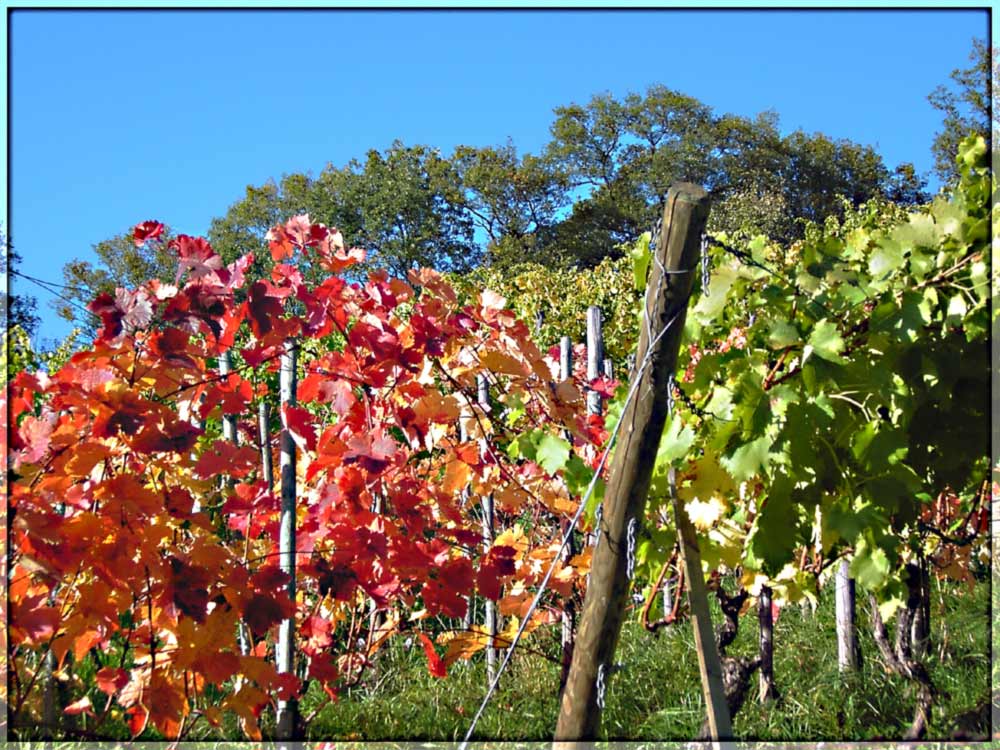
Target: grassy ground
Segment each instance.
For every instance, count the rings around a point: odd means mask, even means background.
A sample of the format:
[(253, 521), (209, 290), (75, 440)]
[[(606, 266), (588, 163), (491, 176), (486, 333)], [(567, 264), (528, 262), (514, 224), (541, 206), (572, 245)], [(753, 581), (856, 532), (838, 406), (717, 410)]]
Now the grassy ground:
[[(738, 738), (750, 740), (900, 739), (912, 718), (914, 700), (907, 682), (887, 674), (870, 634), (867, 606), (859, 602), (859, 625), (864, 658), (861, 672), (846, 679), (838, 673), (832, 592), (822, 600), (815, 614), (794, 606), (784, 609), (775, 627), (775, 675), (782, 696), (779, 704), (760, 706), (755, 683), (733, 726)], [(455, 664), (447, 680), (430, 677), (420, 647), (405, 648), (400, 638), (379, 656), (377, 675), (370, 684), (356, 689), (321, 711), (309, 726), (309, 739), (400, 740), (461, 740), (485, 693), (485, 669), (481, 655), (471, 663)], [(696, 736), (704, 718), (693, 639), (689, 623), (674, 626), (654, 637), (630, 622), (623, 631), (617, 655), (626, 667), (610, 679), (602, 727), (605, 739), (654, 740), (686, 740)], [(983, 582), (972, 590), (935, 586), (932, 607), (932, 652), (928, 659), (932, 680), (939, 693), (930, 731), (930, 740), (989, 735), (990, 696), (989, 583)], [(557, 710), (558, 666), (537, 655), (518, 654), (505, 674), (500, 688), (478, 724), (475, 736), (484, 740), (551, 740)], [(752, 655), (758, 639), (756, 617), (742, 617), (740, 635), (728, 652), (733, 655)], [(557, 646), (554, 634), (536, 634), (527, 644), (555, 656)], [(304, 712), (316, 705), (317, 695), (308, 695), (303, 702)]]
[[(735, 735), (742, 740), (790, 741), (899, 739), (909, 726), (914, 706), (913, 690), (905, 681), (887, 673), (871, 637), (867, 604), (859, 599), (858, 618), (864, 665), (859, 673), (844, 678), (837, 669), (833, 595), (828, 591), (815, 612), (794, 606), (783, 609), (775, 627), (775, 674), (781, 700), (767, 707), (759, 704), (756, 674), (744, 706), (733, 722)], [(462, 740), (486, 691), (485, 665), (481, 653), (471, 662), (455, 663), (446, 679), (432, 678), (418, 641), (408, 649), (398, 636), (380, 654), (366, 684), (342, 694), (340, 700), (321, 709), (307, 728), (307, 740)], [(633, 622), (626, 622), (615, 658), (626, 666), (610, 678), (602, 724), (602, 740), (689, 740), (696, 736), (705, 718), (690, 622), (683, 622), (651, 635)], [(937, 695), (928, 738), (932, 740), (985, 738), (990, 731), (990, 584), (985, 580), (973, 588), (932, 585), (932, 649), (926, 660)], [(558, 631), (554, 628), (533, 634), (515, 656), (474, 735), (479, 740), (551, 741), (558, 709)], [(729, 649), (730, 655), (752, 656), (757, 650), (757, 620), (751, 613), (741, 619), (739, 637)], [(238, 739), (242, 736), (233, 716), (226, 716), (222, 730), (211, 730), (201, 722), (190, 740)], [(102, 733), (107, 739), (128, 739), (128, 730), (119, 718), (106, 723)], [(302, 699), (302, 714), (310, 714), (321, 700), (318, 688)], [(267, 710), (260, 718), (265, 737), (273, 735), (273, 715)], [(78, 666), (85, 683), (93, 684), (84, 662)], [(142, 740), (157, 739), (156, 730), (146, 730)], [(722, 618), (713, 598), (715, 624)]]

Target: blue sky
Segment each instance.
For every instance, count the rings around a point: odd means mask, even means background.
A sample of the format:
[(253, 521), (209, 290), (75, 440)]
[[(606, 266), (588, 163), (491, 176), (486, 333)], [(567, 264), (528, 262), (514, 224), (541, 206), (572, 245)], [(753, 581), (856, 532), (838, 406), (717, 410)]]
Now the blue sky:
[[(700, 99), (717, 111), (751, 115), (771, 108), (779, 114), (782, 131), (817, 131), (875, 146), (890, 167), (911, 160), (922, 173), (931, 170), (930, 144), (941, 120), (925, 98), (954, 68), (967, 66), (972, 38), (987, 36), (986, 11), (778, 11), (746, 10), (684, 11), (663, 9), (646, 11), (346, 11), (14, 11), (10, 31), (10, 237), (27, 274), (59, 282), (62, 265), (74, 257), (91, 259), (91, 245), (153, 217), (184, 233), (199, 234), (251, 185), (292, 172), (319, 172), (329, 162), (339, 165), (398, 139), (440, 147), (447, 154), (456, 144), (491, 145), (511, 139), (520, 150), (536, 152), (547, 142), (553, 109), (607, 91), (619, 97), (658, 82)], [(48, 294), (15, 282), (15, 291), (36, 294), (42, 314), (40, 340), (64, 336), (69, 328), (50, 311)]]

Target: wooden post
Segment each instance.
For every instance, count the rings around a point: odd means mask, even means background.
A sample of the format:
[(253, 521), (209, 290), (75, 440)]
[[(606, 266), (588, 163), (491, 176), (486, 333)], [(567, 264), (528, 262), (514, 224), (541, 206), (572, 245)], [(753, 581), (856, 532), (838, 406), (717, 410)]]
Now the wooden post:
[[(283, 425), (280, 437), (280, 463), (281, 501), (279, 521), (279, 560), (281, 570), (290, 576), (287, 590), (292, 603), (296, 598), (295, 549), (296, 543), (295, 517), (296, 511), (296, 445), (283, 417)], [(297, 344), (292, 341), (280, 359), (280, 396), (282, 407), (295, 405), (297, 385)], [(281, 620), (276, 651), (278, 673), (294, 673), (294, 617)], [(295, 701), (279, 700), (277, 705), (276, 728), (276, 738), (282, 740), (294, 739), (296, 706)]]
[(859, 666), (858, 659), (858, 646), (856, 622), (856, 602), (855, 581), (849, 577), (849, 562), (845, 559), (840, 562), (837, 569), (835, 581), (836, 613), (836, 626), (838, 649), (838, 664), (841, 672), (857, 670)]
[[(599, 306), (589, 306), (587, 312), (587, 379), (591, 381), (601, 376), (601, 366), (603, 362), (603, 339), (601, 311)], [(587, 409), (589, 414), (600, 414), (602, 410), (601, 397), (599, 393), (587, 388)]]
[[(260, 401), (258, 408), (258, 440), (260, 445), (262, 476), (266, 483), (268, 492), (273, 492), (274, 486), (273, 462), (271, 450), (270, 424), (270, 408), (266, 402)], [(245, 656), (249, 654), (249, 639), (245, 623), (241, 621), (239, 632), (241, 654)], [(242, 684), (239, 680), (237, 685)]]
[[(628, 587), (626, 550), (629, 522), (642, 523), (653, 467), (667, 415), (666, 392), (669, 377), (676, 371), (677, 355), (699, 253), (700, 241), (708, 215), (709, 197), (703, 189), (690, 183), (671, 187), (663, 213), (664, 226), (646, 295), (646, 323), (641, 326), (637, 362), (648, 362), (635, 386), (635, 393), (622, 414), (618, 444), (612, 459), (603, 510), (603, 530), (595, 552), (568, 681), (563, 695), (555, 734), (557, 746), (588, 746), (597, 738), (601, 715), (598, 699), (598, 677), (606, 686), (621, 627)], [(676, 511), (687, 573), (691, 574), (691, 605), (712, 737), (729, 737), (731, 730), (722, 684), (721, 665), (710, 621), (699, 551), (688, 517), (678, 505)], [(589, 354), (595, 349), (588, 338)]]
[[(688, 596), (704, 700), (706, 705), (709, 735), (712, 740), (732, 740), (731, 718), (726, 698), (721, 658), (718, 650), (714, 632), (696, 532), (685, 509), (676, 494), (676, 484), (675, 469), (669, 471), (669, 480), (676, 526), (681, 544), (681, 556), (688, 588)], [(664, 220), (665, 227), (670, 225)]]
[(773, 632), (772, 589), (768, 586), (762, 586), (758, 601), (759, 639), (759, 655), (761, 659), (759, 678), (759, 691), (761, 703), (766, 703), (774, 700), (777, 696), (774, 680), (773, 667)]
[[(561, 617), (562, 629), (561, 633), (562, 665), (560, 677), (560, 690), (564, 690), (571, 664), (576, 632), (576, 606), (572, 596), (565, 602)], [(573, 367), (572, 362), (573, 352), (571, 339), (567, 336), (563, 336), (560, 341), (560, 382), (572, 379)], [(562, 558), (563, 563), (567, 564), (577, 552), (575, 541), (571, 533), (568, 542), (565, 547)], [(569, 519), (564, 519), (560, 526), (561, 533), (564, 537), (571, 527)]]
[[(492, 685), (496, 673), (497, 657), (497, 650), (492, 644), (492, 640), (499, 632), (496, 603), (488, 598), (484, 600), (484, 623), (486, 631), (491, 639), (491, 645), (486, 648), (487, 672), (487, 683)], [(492, 495), (487, 495), (481, 500), (482, 512), (482, 527), (484, 548), (488, 551), (492, 547), (494, 539), (495, 519), (494, 499)], [(486, 375), (477, 375), (477, 401), (481, 406), (488, 407), (489, 403), (489, 389)], [(484, 436), (481, 446), (481, 451), (486, 452), (486, 440)]]

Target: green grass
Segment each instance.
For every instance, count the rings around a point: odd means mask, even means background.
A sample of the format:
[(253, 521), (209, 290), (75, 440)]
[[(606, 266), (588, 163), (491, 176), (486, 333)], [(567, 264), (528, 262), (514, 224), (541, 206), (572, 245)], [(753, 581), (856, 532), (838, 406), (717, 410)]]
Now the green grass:
[[(775, 678), (782, 700), (767, 706), (759, 704), (756, 674), (746, 701), (734, 722), (734, 733), (740, 740), (791, 741), (900, 739), (910, 724), (915, 703), (911, 685), (887, 673), (871, 637), (867, 603), (859, 597), (858, 616), (864, 666), (857, 674), (842, 677), (837, 667), (832, 589), (824, 593), (816, 612), (796, 606), (784, 608), (775, 627)], [(363, 685), (344, 692), (338, 701), (321, 708), (308, 727), (306, 740), (461, 741), (486, 692), (484, 655), (451, 666), (447, 679), (432, 678), (418, 640), (407, 650), (402, 637), (395, 637), (378, 656)], [(690, 740), (698, 734), (705, 716), (690, 622), (682, 622), (651, 635), (634, 622), (625, 623), (615, 658), (626, 666), (609, 679), (601, 740)], [(932, 584), (932, 650), (926, 659), (937, 694), (928, 740), (989, 736), (990, 726), (989, 582), (980, 582), (973, 588)], [(547, 743), (552, 738), (557, 714), (558, 664), (535, 653), (518, 651), (477, 727), (475, 739)], [(758, 638), (756, 615), (750, 611), (740, 622), (740, 635), (728, 650), (731, 655), (753, 656)], [(559, 651), (557, 627), (536, 631), (524, 645), (555, 660)], [(211, 730), (202, 721), (189, 740), (239, 739), (242, 735), (233, 716), (227, 715), (221, 730)], [(106, 739), (126, 739), (129, 731), (120, 720), (110, 720), (101, 728)], [(309, 714), (326, 698), (316, 686), (302, 699), (302, 714)], [(91, 684), (95, 667), (84, 661), (76, 666), (80, 684)], [(265, 737), (273, 736), (273, 714), (266, 710), (260, 720)], [(713, 619), (717, 625), (721, 616), (713, 598)], [(142, 739), (156, 739), (156, 730), (147, 730)]]
[[(871, 636), (866, 603), (859, 601), (858, 618), (864, 661), (859, 673), (845, 677), (838, 673), (832, 591), (822, 599), (816, 613), (794, 606), (784, 609), (775, 627), (775, 676), (782, 700), (766, 707), (759, 704), (756, 676), (744, 707), (733, 722), (736, 736), (746, 740), (826, 740), (899, 739), (909, 726), (915, 701), (909, 683), (886, 672)], [(422, 650), (416, 645), (407, 651), (398, 637), (382, 654), (368, 684), (352, 690), (319, 712), (308, 729), (308, 739), (385, 740), (461, 740), (486, 691), (485, 668), (481, 654), (470, 663), (455, 664), (446, 680), (430, 677)], [(602, 740), (689, 740), (697, 734), (705, 717), (690, 623), (675, 625), (653, 636), (631, 621), (623, 629), (616, 658), (626, 666), (610, 679), (602, 725)], [(978, 583), (974, 589), (935, 585), (932, 606), (932, 651), (927, 660), (938, 696), (928, 739), (990, 734), (989, 583)], [(551, 740), (557, 713), (558, 666), (537, 655), (518, 653), (503, 676), (501, 685), (479, 723), (475, 735), (479, 739), (535, 741)], [(728, 653), (751, 656), (756, 650), (757, 624), (753, 615), (741, 618), (740, 635)], [(555, 631), (537, 633), (528, 641), (531, 647), (554, 656), (558, 649)], [(309, 693), (302, 702), (305, 713), (317, 705), (318, 693)]]

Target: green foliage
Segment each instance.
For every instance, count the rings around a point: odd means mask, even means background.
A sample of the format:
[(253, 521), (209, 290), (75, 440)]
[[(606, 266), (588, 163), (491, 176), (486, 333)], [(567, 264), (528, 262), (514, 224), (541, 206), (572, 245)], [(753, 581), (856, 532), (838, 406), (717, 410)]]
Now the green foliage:
[(99, 293), (106, 292), (113, 294), (116, 288), (134, 288), (151, 279), (157, 279), (169, 283), (174, 282), (177, 266), (176, 255), (167, 247), (171, 234), (169, 228), (165, 231), (162, 244), (152, 242), (136, 247), (131, 228), (121, 234), (100, 242), (91, 247), (98, 263), (76, 259), (63, 266), (63, 278), (66, 287), (61, 296), (52, 302), (60, 317), (73, 323), (91, 335), (95, 334), (100, 325), (97, 317), (86, 311), (86, 307)]
[(468, 212), (474, 225), (483, 231), (487, 238), (487, 252), (491, 263), (508, 266), (537, 259), (542, 246), (541, 238), (557, 223), (557, 213), (566, 202), (567, 183), (566, 174), (551, 162), (529, 154), (519, 157), (513, 144), (509, 142), (501, 147), (474, 148), (469, 146), (457, 146), (451, 160), (461, 184), (462, 207)]
[[(961, 178), (953, 194), (911, 213), (881, 201), (807, 229), (805, 237), (786, 252), (757, 239), (736, 258), (717, 245), (710, 250), (714, 267), (709, 287), (692, 306), (678, 368), (690, 399), (707, 405), (701, 414), (679, 406), (684, 428), (695, 433), (689, 456), (719, 452), (726, 476), (704, 474), (692, 457), (678, 472), (680, 492), (703, 502), (714, 496), (744, 528), (742, 567), (775, 577), (796, 560), (796, 550), (812, 548), (822, 538), (822, 555), (852, 555), (852, 572), (862, 586), (888, 597), (899, 588), (903, 567), (921, 536), (917, 521), (924, 500), (950, 488), (968, 507), (977, 495), (988, 468), (989, 323), (987, 261), (990, 181), (985, 144), (980, 137), (964, 140), (956, 161)], [(675, 415), (662, 442), (679, 440)], [(740, 503), (723, 485), (744, 482)], [(779, 594), (793, 598), (803, 594), (797, 587)], [(710, 530), (702, 543), (712, 547)]]
[(984, 40), (974, 38), (972, 50), (969, 55), (970, 67), (963, 69), (955, 69), (950, 75), (950, 84), (937, 86), (927, 98), (931, 105), (943, 115), (942, 129), (935, 136), (931, 149), (935, 159), (935, 171), (941, 180), (947, 183), (954, 183), (960, 176), (953, 158), (963, 140), (970, 134), (981, 136), (987, 142), (996, 126), (992, 117), (990, 98), (991, 83), (996, 86), (998, 70), (992, 59), (988, 45)]
[(344, 193), (348, 200), (346, 205), (354, 206), (361, 216), (356, 235), (344, 235), (349, 244), (363, 247), (371, 252), (370, 264), (404, 278), (408, 270), (424, 266), (445, 270), (465, 271), (475, 266), (478, 254), (472, 242), (472, 224), (460, 206), (460, 184), (454, 166), (434, 149), (423, 146), (407, 147), (397, 141), (385, 154), (370, 150), (363, 165), (353, 161), (340, 176), (346, 183)]
[[(255, 278), (268, 275), (273, 264), (264, 238), (268, 230), (293, 215), (308, 213), (312, 221), (340, 229), (348, 246), (362, 247), (370, 254), (361, 271), (382, 267), (403, 278), (409, 269), (424, 266), (447, 270), (467, 270), (479, 261), (479, 253), (472, 241), (472, 223), (463, 207), (465, 199), (455, 165), (428, 146), (406, 146), (397, 140), (386, 151), (369, 150), (363, 161), (353, 160), (340, 169), (329, 164), (316, 179), (297, 173), (284, 176), (279, 184), (270, 181), (259, 187), (247, 186), (244, 198), (232, 205), (224, 216), (213, 219), (208, 239), (227, 262), (251, 250), (255, 255), (255, 264), (249, 275)], [(323, 272), (307, 264), (302, 269), (307, 278), (317, 280)]]
[[(833, 588), (822, 591), (815, 613), (807, 606), (784, 606), (774, 627), (776, 680), (786, 699), (777, 705), (762, 705), (758, 699), (756, 678), (734, 725), (735, 736), (765, 741), (874, 740), (901, 737), (908, 727), (914, 700), (903, 680), (887, 673), (871, 636), (868, 607), (858, 609), (859, 638), (865, 658), (860, 673), (852, 677), (838, 673)], [(378, 678), (359, 686), (321, 710), (308, 729), (310, 738), (368, 740), (406, 737), (410, 740), (460, 741), (483, 697), (486, 668), (483, 657), (456, 666), (446, 681), (429, 676), (419, 647), (406, 648), (404, 638), (397, 637), (377, 662)], [(684, 621), (653, 636), (635, 622), (625, 622), (615, 658), (625, 669), (609, 679), (600, 740), (660, 741), (696, 736), (705, 716), (691, 624)], [(943, 689), (929, 729), (929, 740), (948, 740), (960, 732), (979, 736), (989, 732), (989, 586), (982, 583), (969, 592), (950, 584), (932, 586), (931, 642), (945, 645), (944, 659), (930, 663), (932, 681)], [(550, 745), (558, 708), (558, 637), (531, 637), (517, 650), (474, 734), (482, 740), (536, 742), (539, 750)], [(753, 610), (740, 620), (740, 631), (729, 653), (750, 658), (757, 654), (758, 629)], [(309, 712), (325, 698), (318, 690), (305, 697), (302, 710)], [(722, 615), (714, 598), (711, 602), (713, 620), (718, 622)], [(651, 616), (659, 616), (658, 602)]]
[(31, 344), (30, 338), (22, 327), (15, 325), (7, 328), (4, 334), (3, 349), (6, 377), (8, 382), (18, 373), (26, 370), (31, 371), (37, 368), (39, 359)]
[(780, 135), (777, 115), (770, 111), (751, 119), (728, 114), (718, 115), (701, 102), (661, 86), (652, 86), (643, 97), (632, 92), (619, 101), (607, 93), (593, 97), (588, 104), (558, 107), (545, 157), (566, 174), (571, 185), (586, 191), (563, 222), (554, 227), (545, 245), (553, 260), (590, 267), (609, 254), (616, 258), (621, 246), (633, 242), (652, 224), (671, 183), (691, 181), (709, 189), (715, 203), (709, 229), (746, 239), (759, 233), (786, 243), (801, 237), (805, 222), (844, 216), (845, 205), (855, 208), (874, 198), (887, 197), (911, 204), (926, 198), (911, 165), (902, 165), (892, 174), (872, 148), (819, 133)]
[(6, 274), (7, 284), (6, 290), (0, 293), (0, 309), (4, 311), (6, 327), (9, 329), (17, 327), (30, 339), (37, 331), (40, 321), (37, 311), (37, 301), (35, 297), (25, 294), (15, 294), (13, 289), (25, 285), (25, 281), (16, 277), (15, 273), (22, 260), (19, 254), (10, 246), (4, 233), (0, 229), (0, 273)]
[(539, 312), (543, 315), (542, 324), (534, 339), (543, 347), (557, 346), (562, 336), (569, 336), (574, 343), (586, 341), (586, 311), (589, 306), (596, 305), (602, 309), (602, 323), (606, 354), (620, 367), (637, 342), (636, 310), (642, 293), (636, 289), (630, 260), (624, 257), (618, 260), (606, 259), (594, 268), (578, 272), (534, 263), (524, 263), (508, 268), (484, 267), (452, 280), (456, 288), (471, 297), (483, 289), (489, 289), (503, 296), (521, 319), (534, 322)]
[(63, 340), (57, 343), (50, 349), (40, 352), (39, 357), (40, 363), (47, 372), (54, 372), (62, 368), (75, 353), (85, 346), (84, 331), (80, 328), (74, 328)]
[[(383, 267), (400, 276), (418, 265), (465, 273), (484, 260), (505, 272), (526, 263), (581, 269), (595, 268), (606, 258), (616, 259), (651, 226), (671, 183), (687, 180), (707, 187), (715, 201), (709, 228), (742, 241), (761, 234), (785, 244), (802, 237), (807, 221), (821, 222), (878, 197), (909, 206), (926, 201), (923, 184), (910, 163), (889, 171), (873, 148), (818, 133), (780, 135), (778, 115), (769, 111), (752, 118), (717, 113), (701, 101), (661, 85), (653, 85), (643, 94), (631, 92), (619, 99), (605, 92), (584, 103), (556, 107), (549, 142), (539, 154), (519, 154), (512, 143), (480, 147), (459, 144), (448, 158), (429, 146), (407, 146), (397, 141), (383, 151), (373, 150), (339, 168), (329, 164), (317, 177), (296, 172), (258, 186), (247, 186), (243, 197), (212, 222), (208, 237), (226, 263), (252, 250), (256, 263), (247, 271), (252, 280), (268, 276), (272, 265), (265, 238), (267, 230), (291, 216), (308, 212), (312, 219), (340, 229), (348, 245), (363, 247), (369, 254), (368, 268)], [(115, 237), (95, 247), (98, 263), (75, 260), (63, 269), (74, 302), (87, 303), (95, 293), (150, 277), (164, 278), (162, 258), (148, 257), (148, 250), (133, 248), (128, 237)], [(61, 314), (89, 326), (70, 305), (62, 305)], [(309, 280), (319, 280), (321, 272), (307, 264), (301, 270)], [(474, 230), (479, 230), (486, 242), (476, 242)]]

